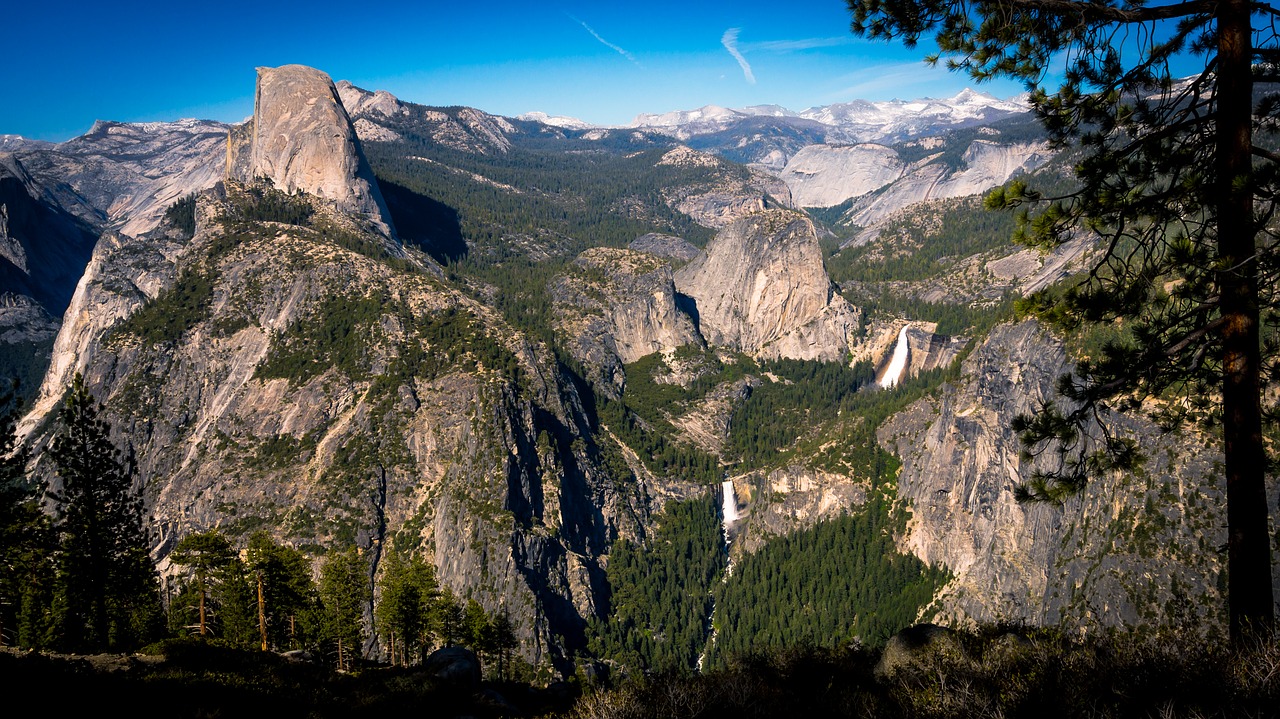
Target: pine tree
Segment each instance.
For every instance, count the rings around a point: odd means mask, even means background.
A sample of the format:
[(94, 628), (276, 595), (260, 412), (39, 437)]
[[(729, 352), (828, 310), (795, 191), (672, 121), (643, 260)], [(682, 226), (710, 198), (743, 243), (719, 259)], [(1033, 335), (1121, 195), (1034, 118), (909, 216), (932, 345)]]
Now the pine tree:
[(349, 668), (355, 659), (363, 656), (364, 629), (363, 622), (364, 611), (370, 601), (371, 590), (368, 578), (366, 562), (355, 547), (343, 551), (333, 550), (326, 556), (321, 568), (319, 591), (323, 609), (324, 635), (332, 647), (339, 670)]
[(317, 627), (319, 616), (317, 589), (312, 578), (310, 561), (297, 549), (277, 544), (269, 534), (260, 530), (250, 537), (246, 553), (246, 566), (255, 589), (261, 587), (262, 599), (261, 615), (257, 618), (266, 634), (268, 647), (298, 649), (312, 646), (317, 638)]
[(435, 610), (432, 620), (435, 632), (445, 646), (453, 646), (465, 637), (464, 627), (463, 607), (450, 588), (446, 587), (441, 591), (439, 599), (435, 605)]
[(191, 568), (195, 576), (198, 606), (198, 634), (202, 639), (208, 636), (209, 613), (213, 609), (210, 596), (215, 575), (224, 575), (228, 566), (234, 562), (238, 562), (238, 558), (225, 536), (215, 530), (191, 534), (181, 540), (170, 555), (170, 559), (173, 563)]
[(430, 618), (439, 592), (432, 567), (418, 558), (406, 559), (392, 550), (385, 557), (375, 618), (378, 629), (393, 664), (412, 664), (420, 660), (422, 650), (431, 635)]
[(492, 618), (489, 625), (490, 645), (498, 660), (498, 673), (499, 679), (504, 680), (508, 679), (508, 672), (512, 662), (512, 651), (520, 647), (520, 643), (510, 619), (509, 613), (505, 609), (500, 613)]
[(47, 633), (52, 587), (47, 578), (53, 574), (54, 538), (48, 516), (41, 510), (37, 488), (31, 485), (25, 471), (28, 455), (26, 449), (18, 446), (15, 432), (18, 404), (0, 397), (0, 407), (6, 408), (0, 414), (0, 645), (17, 644), (28, 647), (43, 645)]
[(61, 410), (62, 428), (48, 449), (62, 487), (54, 496), (57, 502), (58, 566), (55, 608), (57, 644), (78, 651), (132, 648), (156, 635), (162, 623), (157, 574), (149, 556), (146, 533), (142, 524), (142, 502), (133, 487), (133, 469), (110, 440), (108, 425), (98, 417), (102, 409), (89, 393), (78, 373)]
[[(1107, 410), (1154, 408), (1166, 426), (1197, 422), (1222, 429), (1227, 497), (1230, 631), (1233, 638), (1273, 626), (1273, 604), (1265, 474), (1268, 463), (1263, 438), (1263, 380), (1279, 377), (1275, 287), (1280, 264), (1271, 223), (1280, 176), (1280, 158), (1265, 145), (1280, 113), (1280, 96), (1265, 84), (1280, 81), (1279, 9), (1245, 0), (1184, 0), (1153, 5), (1137, 0), (848, 0), (855, 34), (902, 41), (912, 47), (922, 35), (932, 35), (949, 66), (977, 78), (1010, 77), (1025, 83), (1035, 112), (1058, 146), (1077, 148), (1076, 188), (1051, 198), (1018, 181), (988, 196), (988, 207), (1020, 210), (1018, 240), (1052, 248), (1084, 228), (1104, 239), (1084, 282), (1059, 295), (1040, 297), (1030, 308), (1067, 328), (1106, 327), (1119, 335), (1059, 383), (1066, 409), (1051, 406), (1017, 424), (1030, 448), (1061, 460), (1058, 468), (1039, 473), (1021, 490), (1022, 499), (1060, 502), (1101, 472), (1130, 470), (1140, 458), (1140, 447), (1108, 429)], [(1048, 92), (1049, 67), (1060, 58), (1066, 62), (1061, 86)], [(1194, 63), (1194, 76), (1177, 78), (1174, 70)], [(1263, 320), (1269, 323), (1264, 360)]]

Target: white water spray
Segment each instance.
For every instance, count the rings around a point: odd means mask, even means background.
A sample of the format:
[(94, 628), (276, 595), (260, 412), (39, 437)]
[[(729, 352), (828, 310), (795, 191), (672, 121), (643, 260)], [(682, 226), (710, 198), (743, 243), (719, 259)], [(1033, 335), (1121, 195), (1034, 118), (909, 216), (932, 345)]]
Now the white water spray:
[(734, 486), (732, 481), (727, 480), (722, 483), (722, 488), (723, 502), (722, 506), (723, 520), (726, 530), (729, 524), (737, 521), (739, 517)]
[[(738, 512), (735, 488), (732, 480), (724, 480), (722, 484), (722, 534), (724, 550), (727, 554), (729, 545), (731, 541), (730, 532), (730, 525), (739, 520), (740, 516)], [(711, 595), (712, 607), (710, 616), (706, 619), (711, 630), (706, 644), (697, 661), (696, 668), (699, 673), (703, 672), (705, 660), (712, 646), (716, 643), (717, 635), (715, 627), (715, 615), (717, 607), (714, 601), (714, 591)], [(725, 573), (721, 578), (722, 583), (727, 582), (733, 571), (733, 564), (731, 558), (727, 560)]]
[(907, 332), (910, 326), (906, 325), (900, 330), (892, 357), (879, 383), (882, 388), (889, 388), (898, 384), (905, 372), (909, 356), (909, 349), (907, 339)]

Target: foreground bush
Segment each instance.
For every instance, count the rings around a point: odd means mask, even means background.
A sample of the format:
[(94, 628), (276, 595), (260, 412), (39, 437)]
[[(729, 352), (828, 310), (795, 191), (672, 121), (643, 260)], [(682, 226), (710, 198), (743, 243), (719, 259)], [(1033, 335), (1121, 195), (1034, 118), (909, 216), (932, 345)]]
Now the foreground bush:
[(875, 717), (1280, 717), (1280, 642), (1273, 638), (1233, 650), (1228, 645), (1181, 632), (1149, 637), (1122, 633), (1084, 640), (1045, 630), (1025, 632), (991, 628), (975, 633), (953, 634), (949, 640), (920, 650), (894, 670), (876, 672), (881, 652), (860, 647), (843, 650), (801, 649), (735, 658), (727, 669), (703, 675), (662, 675), (584, 696), (569, 716), (575, 719), (646, 719), (650, 717), (788, 717), (792, 716)]

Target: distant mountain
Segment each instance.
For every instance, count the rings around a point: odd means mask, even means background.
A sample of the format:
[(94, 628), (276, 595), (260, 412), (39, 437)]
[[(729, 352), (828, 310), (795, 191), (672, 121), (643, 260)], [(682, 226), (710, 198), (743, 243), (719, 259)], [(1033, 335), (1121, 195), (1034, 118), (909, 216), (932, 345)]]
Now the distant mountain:
[(585, 130), (595, 128), (596, 126), (576, 118), (565, 116), (555, 116), (539, 111), (532, 111), (517, 116), (516, 119), (527, 121), (536, 122), (551, 126), (577, 130)]
[(760, 105), (737, 109), (708, 105), (697, 109), (638, 115), (628, 127), (653, 129), (682, 138), (718, 132), (752, 117), (809, 120), (853, 133), (852, 141), (877, 142), (939, 132), (944, 129), (992, 121), (1027, 112), (1029, 108), (1021, 98), (1002, 100), (988, 94), (966, 89), (952, 97), (941, 99), (928, 98), (876, 102), (861, 100), (814, 107), (798, 112), (776, 105)]

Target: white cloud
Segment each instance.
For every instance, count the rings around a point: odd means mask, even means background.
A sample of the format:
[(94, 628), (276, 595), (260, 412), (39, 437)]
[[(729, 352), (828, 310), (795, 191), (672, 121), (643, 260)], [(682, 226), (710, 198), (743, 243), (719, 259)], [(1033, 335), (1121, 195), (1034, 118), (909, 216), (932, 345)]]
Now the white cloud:
[(737, 46), (737, 39), (741, 28), (729, 28), (723, 35), (721, 40), (722, 44), (726, 49), (737, 61), (743, 71), (745, 80), (752, 85), (757, 83), (750, 65), (744, 56), (739, 50)]
[(570, 15), (569, 18), (578, 23), (598, 41), (607, 47), (615, 51), (637, 66), (643, 68), (639, 61), (629, 52), (623, 48), (606, 40), (585, 22)]
[(854, 74), (860, 81), (831, 94), (829, 99), (842, 101), (853, 98), (860, 98), (866, 95), (877, 94), (887, 90), (897, 90), (934, 83), (946, 78), (945, 72), (940, 72), (919, 62), (872, 66)]
[(825, 38), (807, 38), (792, 40), (783, 40), (765, 41), (747, 44), (747, 47), (752, 50), (758, 50), (772, 52), (787, 52), (853, 44), (853, 38), (837, 37), (829, 37)]

